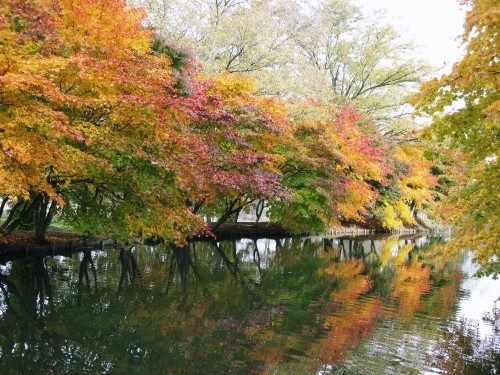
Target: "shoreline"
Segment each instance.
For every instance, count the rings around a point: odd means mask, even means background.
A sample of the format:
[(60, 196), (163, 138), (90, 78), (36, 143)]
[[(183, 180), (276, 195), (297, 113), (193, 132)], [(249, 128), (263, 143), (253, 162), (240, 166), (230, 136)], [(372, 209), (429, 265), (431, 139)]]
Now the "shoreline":
[[(64, 230), (57, 228), (51, 228), (47, 233), (47, 241), (42, 244), (35, 242), (31, 232), (21, 231), (9, 235), (4, 243), (0, 243), (0, 255), (2, 259), (35, 255), (70, 255), (77, 252), (89, 250), (102, 250), (114, 247), (118, 244), (114, 239), (97, 239), (74, 234), (69, 230)], [(248, 238), (252, 239), (309, 236), (309, 233), (296, 234), (289, 232), (280, 223), (264, 222), (259, 223), (245, 222), (228, 223), (222, 224), (213, 231), (215, 238), (207, 236), (197, 236), (191, 240), (232, 240), (240, 238)], [(420, 222), (416, 225), (390, 230), (384, 229), (379, 219), (368, 219), (363, 222), (349, 221), (341, 222), (340, 226), (331, 228), (321, 235), (334, 237), (339, 236), (366, 236), (400, 234), (413, 234), (430, 232), (432, 229)], [(149, 238), (138, 240), (148, 245), (158, 245), (164, 241)]]

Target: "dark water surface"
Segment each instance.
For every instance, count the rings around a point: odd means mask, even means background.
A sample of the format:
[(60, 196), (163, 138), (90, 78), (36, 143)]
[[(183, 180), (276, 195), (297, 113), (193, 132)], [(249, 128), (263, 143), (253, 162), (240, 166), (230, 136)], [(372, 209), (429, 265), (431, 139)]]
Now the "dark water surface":
[(500, 374), (500, 316), (495, 301), (500, 295), (500, 280), (471, 278), (475, 268), (468, 254), (446, 256), (437, 237), (406, 237), (377, 239), (294, 238), (192, 243), (185, 248), (135, 246), (131, 249), (85, 252), (69, 258), (57, 257), (22, 259), (4, 262), (0, 267), (0, 374)]

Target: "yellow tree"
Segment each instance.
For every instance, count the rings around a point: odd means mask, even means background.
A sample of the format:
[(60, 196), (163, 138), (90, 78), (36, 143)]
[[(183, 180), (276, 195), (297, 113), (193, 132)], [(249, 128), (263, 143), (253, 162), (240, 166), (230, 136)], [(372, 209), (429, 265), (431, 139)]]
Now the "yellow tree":
[(500, 124), (499, 118), (500, 100), (500, 62), (499, 58), (500, 42), (500, 6), (496, 0), (462, 0), (463, 4), (469, 6), (464, 26), (463, 42), (466, 46), (466, 53), (462, 60), (456, 63), (450, 73), (426, 83), (421, 88), (420, 93), (413, 98), (413, 104), (422, 112), (433, 115), (432, 130), (440, 139), (449, 143), (453, 146), (470, 154), (468, 161), (468, 180), (452, 201), (453, 207), (450, 211), (461, 233), (461, 242), (466, 244), (476, 251), (476, 258), (483, 266), (483, 272), (494, 274), (500, 273), (500, 244), (498, 234), (500, 230), (500, 202), (499, 198), (500, 184), (499, 146)]
[(394, 165), (392, 173), (394, 177), (394, 183), (390, 187), (392, 190), (392, 194), (382, 195), (380, 199), (384, 207), (382, 219), (382, 223), (385, 228), (395, 228), (403, 226), (405, 224), (416, 224), (414, 217), (417, 211), (422, 209), (425, 206), (433, 203), (438, 178), (431, 173), (433, 163), (425, 157), (425, 148), (415, 146), (407, 144), (403, 144), (395, 147), (394, 154)]

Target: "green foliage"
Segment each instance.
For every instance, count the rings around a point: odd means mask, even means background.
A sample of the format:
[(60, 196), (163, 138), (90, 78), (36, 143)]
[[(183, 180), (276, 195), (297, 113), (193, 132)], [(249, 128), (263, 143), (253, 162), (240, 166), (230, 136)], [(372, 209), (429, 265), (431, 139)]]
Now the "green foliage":
[(189, 59), (188, 54), (184, 53), (165, 44), (158, 39), (153, 39), (151, 45), (151, 49), (158, 54), (163, 54), (171, 60), (171, 66), (178, 71), (182, 71), (186, 66)]
[(295, 190), (291, 195), (287, 201), (275, 201), (271, 202), (271, 207), (269, 211), (270, 220), (282, 223), (285, 228), (295, 234), (307, 234), (305, 233), (318, 234), (324, 232), (327, 228), (325, 221), (322, 216), (328, 206), (325, 197), (320, 194), (317, 190), (312, 187), (305, 187)]

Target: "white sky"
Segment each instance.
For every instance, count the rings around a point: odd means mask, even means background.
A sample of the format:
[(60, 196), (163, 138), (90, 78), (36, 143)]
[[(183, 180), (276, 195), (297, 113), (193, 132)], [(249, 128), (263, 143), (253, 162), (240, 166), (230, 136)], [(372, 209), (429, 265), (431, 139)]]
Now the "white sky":
[(465, 8), (459, 5), (457, 0), (352, 0), (353, 3), (364, 8), (366, 16), (370, 14), (370, 10), (377, 9), (387, 9), (386, 14), (389, 22), (397, 28), (403, 36), (414, 40), (420, 47), (420, 52), (416, 55), (432, 65), (447, 72), (451, 69), (452, 63), (461, 59), (462, 54), (459, 41), (457, 37), (462, 33), (465, 14)]

